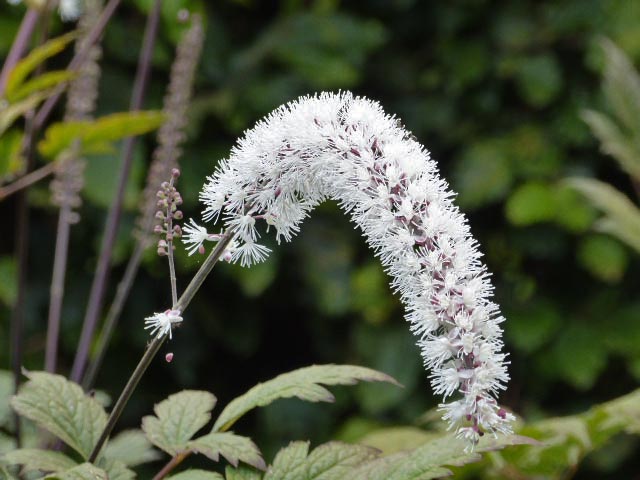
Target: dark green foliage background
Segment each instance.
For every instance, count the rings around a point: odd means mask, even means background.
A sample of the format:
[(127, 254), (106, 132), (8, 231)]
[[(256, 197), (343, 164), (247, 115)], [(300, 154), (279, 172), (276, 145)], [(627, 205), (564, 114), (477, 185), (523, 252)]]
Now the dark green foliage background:
[[(559, 179), (576, 174), (599, 177), (635, 197), (629, 180), (610, 159), (598, 153), (598, 145), (579, 116), (582, 108), (606, 109), (598, 86), (602, 57), (596, 42), (601, 34), (610, 37), (638, 64), (640, 60), (640, 4), (634, 0), (534, 0), (382, 1), (292, 0), (280, 2), (166, 0), (147, 108), (160, 108), (175, 43), (181, 31), (174, 14), (185, 5), (206, 11), (207, 37), (199, 73), (179, 187), (185, 199), (185, 216), (198, 216), (197, 194), (203, 182), (243, 130), (283, 102), (317, 91), (347, 89), (380, 101), (387, 112), (396, 114), (437, 159), (477, 237), (494, 280), (496, 296), (508, 321), (504, 324), (512, 381), (501, 401), (527, 419), (574, 413), (633, 390), (640, 380), (640, 313), (638, 257), (624, 245), (589, 230), (596, 213), (577, 196), (556, 186)], [(282, 400), (237, 424), (238, 433), (254, 436), (268, 458), (291, 439), (325, 440), (337, 434), (348, 440), (376, 425), (407, 424), (436, 404), (399, 302), (390, 294), (385, 273), (335, 204), (324, 204), (312, 216), (292, 244), (275, 246), (269, 261), (250, 270), (226, 264), (216, 268), (185, 316), (185, 323), (163, 349), (176, 354), (171, 364), (157, 359), (125, 413), (123, 424), (131, 425), (167, 395), (183, 388), (208, 389), (224, 403), (257, 382), (294, 368), (315, 363), (351, 363), (377, 368), (396, 377), (406, 388), (370, 384), (337, 391), (337, 404), (329, 406)], [(73, 228), (64, 313), (61, 370), (65, 373), (72, 362), (106, 212), (115, 184), (118, 156), (93, 157), (88, 167), (81, 223)], [(143, 317), (168, 307), (169, 290), (166, 262), (149, 251), (97, 385), (115, 397), (140, 356), (148, 337), (142, 326)], [(41, 369), (56, 216), (48, 201), (48, 185), (42, 184), (30, 191), (32, 211), (25, 367)], [(126, 109), (149, 0), (126, 1), (107, 29), (99, 111), (103, 114)], [(2, 367), (9, 366), (8, 321), (14, 280), (12, 270), (14, 199), (0, 203), (0, 330)], [(111, 278), (110, 300), (132, 246), (131, 229), (153, 142), (152, 136), (139, 143)], [(609, 450), (592, 455), (578, 473), (578, 479), (632, 471), (634, 440), (625, 438)], [(5, 55), (23, 11), (0, 4), (0, 55)], [(184, 287), (202, 259), (178, 253), (179, 285)]]

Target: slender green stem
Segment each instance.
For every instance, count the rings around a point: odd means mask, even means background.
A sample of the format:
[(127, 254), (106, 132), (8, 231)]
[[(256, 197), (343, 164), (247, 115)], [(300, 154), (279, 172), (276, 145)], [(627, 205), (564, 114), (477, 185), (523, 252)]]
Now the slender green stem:
[[(160, 337), (155, 337), (148, 347), (125, 386), (111, 412), (106, 425), (89, 458), (89, 462), (94, 462), (98, 456), (106, 440), (109, 436), (143, 375), (165, 340), (167, 335)], [(174, 305), (175, 309), (184, 312), (197, 292), (204, 282), (206, 278), (222, 255), (234, 236), (234, 231), (228, 230), (222, 237), (196, 273), (184, 292)]]

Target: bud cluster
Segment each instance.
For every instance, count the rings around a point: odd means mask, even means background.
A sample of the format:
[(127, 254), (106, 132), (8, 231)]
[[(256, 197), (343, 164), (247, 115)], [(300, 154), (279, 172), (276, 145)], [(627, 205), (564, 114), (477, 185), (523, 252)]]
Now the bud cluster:
[(174, 220), (181, 220), (183, 217), (183, 212), (177, 208), (183, 203), (182, 197), (174, 185), (175, 182), (180, 175), (180, 170), (173, 168), (171, 174), (171, 179), (167, 182), (163, 182), (156, 195), (158, 209), (154, 217), (160, 221), (154, 228), (154, 233), (159, 234), (162, 236), (157, 245), (157, 253), (161, 256), (165, 256), (169, 254), (169, 249), (174, 250), (173, 240), (182, 236), (182, 230), (178, 224), (173, 224)]

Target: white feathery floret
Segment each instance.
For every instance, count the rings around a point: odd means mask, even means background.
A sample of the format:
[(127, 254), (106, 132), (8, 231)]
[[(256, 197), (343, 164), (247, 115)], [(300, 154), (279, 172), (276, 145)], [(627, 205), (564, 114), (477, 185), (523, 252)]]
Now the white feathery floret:
[(358, 226), (392, 278), (391, 285), (406, 306), (406, 318), (417, 336), (434, 391), (446, 398), (459, 391), (463, 398), (441, 405), (443, 417), (460, 436), (475, 444), (484, 433), (509, 432), (513, 416), (498, 406), (496, 398), (508, 380), (506, 355), (501, 353), (501, 317), (497, 306), (490, 301), (492, 290), (488, 274), (464, 216), (452, 202), (454, 194), (439, 176), (437, 166), (428, 153), (393, 117), (386, 114), (378, 103), (346, 93), (303, 97), (280, 107), (246, 133), (205, 184), (199, 198), (205, 204), (204, 220), (217, 220), (222, 215), (226, 228), (234, 230), (238, 244), (231, 259), (247, 266), (265, 259), (270, 250), (258, 244), (257, 221), (264, 220), (268, 228), (274, 227), (277, 241), (291, 239), (310, 210), (325, 199), (336, 200)]

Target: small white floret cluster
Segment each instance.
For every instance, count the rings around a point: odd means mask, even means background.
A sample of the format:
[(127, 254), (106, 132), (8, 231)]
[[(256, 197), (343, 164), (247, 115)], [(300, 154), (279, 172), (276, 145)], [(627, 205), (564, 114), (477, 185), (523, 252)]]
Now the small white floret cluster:
[[(74, 21), (78, 19), (82, 13), (84, 5), (82, 0), (59, 0), (59, 4), (58, 9), (60, 17), (63, 21), (68, 22)], [(8, 3), (12, 5), (17, 5), (22, 3), (22, 0), (7, 0)]]
[[(277, 241), (291, 239), (310, 210), (326, 199), (337, 200), (358, 226), (392, 278), (391, 284), (405, 305), (411, 329), (418, 337), (425, 364), (432, 372), (430, 377), (434, 392), (446, 398), (459, 391), (463, 398), (441, 405), (443, 416), (460, 436), (475, 444), (484, 433), (510, 432), (513, 416), (498, 406), (496, 399), (508, 380), (500, 326), (503, 319), (496, 304), (490, 301), (492, 289), (487, 272), (465, 218), (452, 203), (453, 194), (438, 174), (437, 166), (428, 153), (392, 116), (386, 115), (378, 103), (346, 93), (337, 94), (323, 93), (318, 96), (301, 98), (276, 110), (246, 134), (205, 184), (199, 199), (205, 204), (204, 219), (216, 221), (222, 213), (226, 228), (236, 231), (236, 242), (230, 258), (246, 266), (263, 260), (270, 250), (259, 243), (258, 221), (275, 230)], [(193, 224), (193, 238), (185, 234), (185, 240), (195, 252), (210, 235)]]

